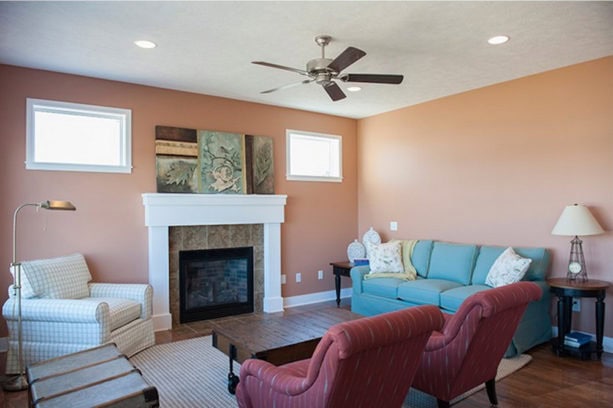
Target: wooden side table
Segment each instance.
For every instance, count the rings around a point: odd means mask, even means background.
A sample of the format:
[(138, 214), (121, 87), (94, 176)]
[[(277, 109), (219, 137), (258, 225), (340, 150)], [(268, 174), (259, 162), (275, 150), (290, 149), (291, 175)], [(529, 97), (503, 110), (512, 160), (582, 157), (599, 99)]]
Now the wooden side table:
[(333, 273), (335, 278), (335, 282), (336, 298), (337, 307), (340, 307), (340, 290), (341, 276), (350, 277), (350, 271), (354, 264), (348, 261), (343, 261), (341, 262), (331, 262), (330, 264), (333, 268)]
[[(552, 339), (552, 346), (554, 351), (558, 356), (568, 354), (578, 353), (582, 359), (590, 358), (593, 353), (596, 353), (598, 360), (602, 356), (603, 348), (604, 319), (605, 309), (604, 299), (606, 296), (606, 291), (610, 284), (609, 282), (598, 280), (590, 280), (585, 282), (577, 281), (570, 281), (566, 278), (553, 278), (546, 281), (550, 285), (550, 289), (558, 298), (557, 308), (558, 310), (558, 334), (557, 339)], [(579, 298), (587, 297), (596, 298), (595, 312), (596, 322), (596, 343), (591, 343), (578, 349), (571, 348), (564, 345), (564, 336), (571, 331), (572, 315), (572, 297)]]

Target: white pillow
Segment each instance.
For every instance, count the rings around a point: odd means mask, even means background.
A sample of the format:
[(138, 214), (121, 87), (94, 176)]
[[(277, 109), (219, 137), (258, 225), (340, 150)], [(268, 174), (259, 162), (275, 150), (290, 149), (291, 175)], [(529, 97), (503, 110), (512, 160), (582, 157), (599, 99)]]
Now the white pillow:
[(77, 299), (89, 296), (88, 282), (92, 279), (83, 255), (77, 253), (72, 255), (62, 257), (29, 261), (22, 262), (21, 266), (22, 278), (22, 284), (28, 283), (29, 287), (24, 285), (25, 291), (21, 293), (24, 298), (33, 297), (46, 298), (73, 299)]
[(370, 244), (368, 251), (369, 257), (370, 273), (404, 273), (404, 269), (401, 256), (401, 241), (395, 241), (382, 244)]
[(513, 249), (509, 247), (498, 257), (490, 269), (485, 281), (486, 285), (494, 287), (499, 287), (520, 281), (525, 275), (532, 261), (530, 258), (523, 258), (515, 253)]

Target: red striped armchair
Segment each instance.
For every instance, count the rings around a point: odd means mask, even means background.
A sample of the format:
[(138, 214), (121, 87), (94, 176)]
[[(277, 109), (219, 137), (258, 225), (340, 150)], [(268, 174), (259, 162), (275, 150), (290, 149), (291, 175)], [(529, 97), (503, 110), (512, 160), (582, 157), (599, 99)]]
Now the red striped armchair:
[(240, 380), (236, 394), (239, 407), (247, 408), (268, 407), (284, 408), (351, 407), (400, 407), (408, 392), (427, 340), (432, 332), (441, 328), (443, 321), (442, 314), (436, 306), (421, 306), (342, 323), (330, 328), (318, 345), (311, 358), (277, 367), (265, 361), (251, 359), (245, 361), (240, 370)]
[(540, 300), (543, 291), (537, 284), (530, 282), (518, 282), (474, 294), (466, 299), (454, 315), (444, 314), (445, 323), (441, 331), (435, 331), (429, 339), (422, 357), (422, 361), (414, 380), (413, 387), (437, 398), (439, 408), (449, 407), (451, 400), (480, 384), (485, 383), (489, 400), (492, 405), (497, 405), (497, 398), (495, 388), (495, 378), (498, 366), (513, 336), (529, 302)]

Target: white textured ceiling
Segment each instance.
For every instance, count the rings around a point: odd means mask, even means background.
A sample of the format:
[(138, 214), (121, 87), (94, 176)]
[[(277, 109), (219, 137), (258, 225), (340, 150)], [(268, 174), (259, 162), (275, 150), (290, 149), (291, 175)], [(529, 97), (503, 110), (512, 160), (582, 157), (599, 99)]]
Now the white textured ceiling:
[[(290, 2), (0, 2), (0, 63), (69, 73), (231, 98), (355, 118), (361, 118), (504, 81), (613, 54), (613, 2), (406, 2), (323, 1)], [(305, 78), (294, 73), (250, 64), (255, 59), (303, 69), (308, 59), (320, 57), (320, 50), (313, 40), (317, 34), (329, 34), (334, 38), (325, 55), (333, 58), (350, 45), (366, 51), (366, 56), (348, 68), (344, 72), (405, 74), (402, 85), (363, 84), (361, 92), (349, 93), (345, 100), (332, 102), (320, 86), (313, 83), (268, 94), (259, 94), (263, 90), (300, 81)], [(512, 41), (495, 48), (485, 41), (495, 34), (508, 34)], [(159, 44), (154, 50), (138, 49), (132, 42), (138, 39), (148, 39)]]

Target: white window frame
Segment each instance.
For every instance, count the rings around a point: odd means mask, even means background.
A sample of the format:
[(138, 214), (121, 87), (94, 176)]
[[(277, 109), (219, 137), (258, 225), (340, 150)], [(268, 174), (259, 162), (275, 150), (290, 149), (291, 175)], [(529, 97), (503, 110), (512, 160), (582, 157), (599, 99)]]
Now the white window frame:
[[(131, 173), (132, 169), (131, 158), (131, 109), (126, 109), (48, 100), (27, 98), (26, 133), (26, 169), (37, 170), (68, 171), (121, 173)], [(89, 164), (65, 162), (47, 162), (37, 161), (35, 155), (37, 141), (36, 136), (36, 112), (49, 112), (59, 114), (114, 120), (119, 122), (119, 147), (117, 153), (118, 164)]]
[[(328, 182), (342, 182), (343, 178), (342, 167), (343, 169), (342, 150), (342, 136), (326, 134), (305, 131), (286, 129), (286, 179), (294, 181), (305, 181)], [(316, 176), (300, 174), (293, 174), (291, 170), (291, 153), (292, 135), (312, 137), (312, 138), (331, 139), (337, 141), (339, 149), (338, 154), (338, 176)]]

